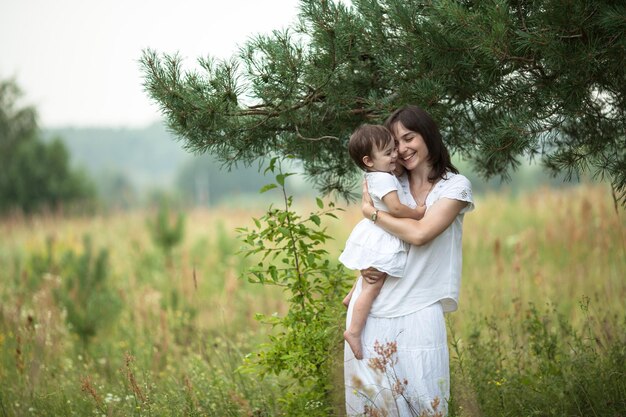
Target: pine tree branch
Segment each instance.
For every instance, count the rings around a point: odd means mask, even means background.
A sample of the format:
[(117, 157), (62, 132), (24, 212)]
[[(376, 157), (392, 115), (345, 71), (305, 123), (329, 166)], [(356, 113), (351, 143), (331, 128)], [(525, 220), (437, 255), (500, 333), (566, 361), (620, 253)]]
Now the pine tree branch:
[(338, 140), (340, 139), (334, 136), (324, 136), (316, 138), (313, 138), (305, 137), (301, 135), (297, 126), (294, 126), (296, 131), (297, 137), (304, 140), (311, 141), (317, 141), (329, 139), (334, 140)]

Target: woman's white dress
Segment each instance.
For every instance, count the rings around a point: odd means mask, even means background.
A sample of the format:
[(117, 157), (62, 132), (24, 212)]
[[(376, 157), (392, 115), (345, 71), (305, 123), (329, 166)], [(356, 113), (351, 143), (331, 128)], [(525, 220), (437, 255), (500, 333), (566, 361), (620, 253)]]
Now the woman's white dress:
[[(398, 277), (402, 276), (406, 262), (409, 245), (397, 237), (387, 232), (368, 219), (363, 219), (355, 226), (348, 239), (339, 259), (347, 268), (355, 270), (367, 269), (369, 267), (373, 267), (390, 275)], [(397, 190), (400, 202), (412, 208), (416, 207), (414, 200), (406, 195), (398, 179), (393, 174), (382, 172), (366, 172), (365, 177), (369, 193), (373, 201), (374, 207), (383, 211), (390, 211), (383, 200), (384, 195)]]
[[(427, 244), (420, 246), (410, 245), (403, 277), (388, 276), (373, 305), (362, 334), (364, 360), (356, 360), (350, 348), (346, 343), (344, 350), (344, 371), (347, 415), (351, 416), (364, 415), (376, 415), (372, 410), (385, 411), (387, 416), (419, 416), (425, 412), (441, 411), (446, 414), (449, 395), (449, 361), (444, 313), (457, 310), (461, 271), (461, 246), (463, 215), (474, 208), (470, 182), (462, 175), (449, 173), (435, 185), (426, 200), (427, 210), (439, 199), (445, 198), (465, 201), (469, 203), (446, 230)], [(353, 306), (361, 291), (361, 278), (359, 278), (348, 309), (346, 326), (350, 324)], [(410, 195), (408, 180), (406, 176), (399, 179), (404, 193)]]

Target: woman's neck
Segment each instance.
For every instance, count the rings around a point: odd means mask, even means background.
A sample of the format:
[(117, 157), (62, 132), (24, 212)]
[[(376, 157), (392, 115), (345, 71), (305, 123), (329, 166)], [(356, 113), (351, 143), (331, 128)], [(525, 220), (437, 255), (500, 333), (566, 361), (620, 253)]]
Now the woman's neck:
[(409, 177), (412, 184), (416, 186), (420, 186), (428, 182), (430, 182), (429, 178), (433, 170), (433, 166), (421, 166), (409, 171)]
[(417, 168), (409, 172), (409, 185), (410, 191), (414, 199), (418, 206), (423, 206), (426, 204), (426, 200), (430, 192), (435, 185), (435, 181), (431, 181), (429, 178), (433, 171), (432, 167), (425, 167), (425, 169), (419, 169)]

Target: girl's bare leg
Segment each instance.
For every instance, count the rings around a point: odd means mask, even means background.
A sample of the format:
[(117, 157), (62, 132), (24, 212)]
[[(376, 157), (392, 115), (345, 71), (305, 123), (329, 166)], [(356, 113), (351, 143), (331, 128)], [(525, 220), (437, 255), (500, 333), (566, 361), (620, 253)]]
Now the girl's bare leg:
[(354, 282), (353, 286), (350, 291), (343, 300), (343, 304), (346, 308), (348, 307), (354, 291), (356, 284), (357, 281)]
[(385, 279), (381, 279), (372, 285), (362, 279), (362, 291), (355, 303), (349, 328), (344, 333), (344, 338), (350, 347), (354, 354), (355, 358), (359, 360), (363, 358), (361, 338), (361, 334), (366, 322), (368, 314), (375, 299), (378, 295), (384, 283)]

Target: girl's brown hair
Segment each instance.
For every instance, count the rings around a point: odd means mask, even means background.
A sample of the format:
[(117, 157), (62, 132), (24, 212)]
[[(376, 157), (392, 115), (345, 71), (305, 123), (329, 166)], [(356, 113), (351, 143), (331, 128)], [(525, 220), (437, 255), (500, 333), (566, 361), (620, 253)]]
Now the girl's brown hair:
[(366, 156), (373, 157), (374, 146), (378, 149), (384, 149), (387, 144), (394, 141), (393, 135), (385, 126), (379, 125), (363, 124), (356, 129), (350, 137), (348, 145), (349, 154), (355, 163), (363, 170), (367, 170), (367, 166), (363, 163), (363, 157)]

